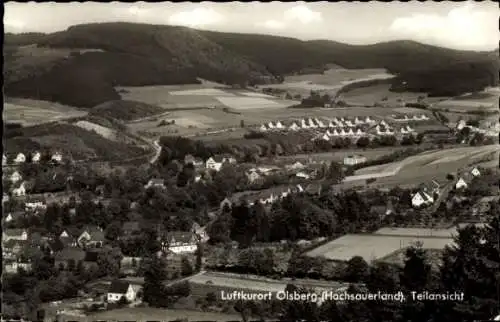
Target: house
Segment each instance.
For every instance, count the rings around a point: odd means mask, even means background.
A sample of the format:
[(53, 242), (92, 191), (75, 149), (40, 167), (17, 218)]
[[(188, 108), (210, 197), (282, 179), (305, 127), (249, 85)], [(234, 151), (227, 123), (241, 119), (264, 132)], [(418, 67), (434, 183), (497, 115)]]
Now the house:
[(263, 123), (260, 127), (260, 131), (264, 132), (268, 130), (267, 129), (265, 125)]
[(310, 179), (310, 175), (306, 174), (308, 173), (302, 172), (297, 172), (295, 176), (300, 178), (309, 179)]
[(423, 205), (425, 205), (432, 204), (434, 201), (433, 197), (423, 191), (418, 191), (420, 192), (415, 193), (413, 197), (412, 198), (412, 205), (415, 207), (420, 207)]
[(25, 196), (26, 194), (26, 186), (25, 182), (22, 182), (19, 186), (13, 189), (12, 190), (12, 195), (16, 197)]
[(364, 122), (357, 117), (355, 117), (354, 124), (359, 125), (359, 124), (363, 124)]
[(259, 173), (255, 171), (251, 171), (246, 174), (247, 178), (250, 183), (253, 183), (261, 179), (261, 177)]
[(27, 240), (22, 240), (11, 239), (4, 241), (2, 244), (2, 253), (4, 258), (9, 259), (17, 259), (22, 254), (23, 250), (27, 248), (29, 244)]
[(357, 155), (353, 155), (345, 157), (343, 161), (344, 165), (351, 166), (352, 166), (363, 163), (367, 161), (367, 158), (363, 156)]
[(162, 248), (169, 251), (177, 254), (184, 253), (192, 253), (196, 251), (198, 247), (197, 242), (198, 244), (198, 239), (196, 235), (192, 232), (173, 231), (175, 232), (168, 232), (164, 241), (162, 244)]
[(338, 131), (335, 129), (334, 130), (332, 134), (332, 136), (339, 136), (340, 135)]
[(471, 170), (471, 174), (475, 177), (477, 177), (481, 175), (480, 171), (475, 167)]
[(386, 127), (389, 125), (384, 121), (386, 120), (382, 120), (379, 124), (382, 126)]
[(227, 155), (222, 158), (222, 163), (236, 164), (237, 162), (237, 161), (233, 156)]
[(148, 181), (148, 183), (143, 187), (146, 189), (153, 188), (151, 187), (160, 188), (165, 188), (164, 181), (165, 180), (157, 178), (153, 178)]
[(365, 118), (365, 123), (370, 123), (368, 124), (373, 123), (376, 122), (368, 116)]
[(347, 134), (350, 136), (353, 136), (354, 134), (353, 130), (354, 129), (350, 128)]
[(331, 120), (328, 125), (329, 128), (333, 128), (337, 126), (336, 125), (335, 126)]
[(406, 129), (405, 128), (401, 128), (400, 131), (400, 133), (404, 134), (408, 133)]
[(46, 209), (47, 207), (45, 201), (42, 197), (35, 197), (31, 196), (25, 200), (25, 210), (28, 211), (35, 211), (41, 209)]
[(289, 169), (300, 169), (304, 168), (304, 166), (301, 162), (297, 161), (291, 165), (286, 165), (286, 168)]
[(77, 238), (77, 244), (81, 247), (102, 247), (105, 241), (105, 237), (104, 233), (102, 229), (96, 226), (86, 226), (81, 233)]
[(462, 188), (464, 189), (468, 187), (468, 186), (464, 179), (463, 178), (459, 178), (455, 185), (455, 189), (462, 189)]
[(325, 134), (322, 135), (324, 136), (321, 136), (321, 139), (326, 141), (330, 141), (330, 137), (325, 133)]
[(355, 125), (351, 122), (353, 121), (348, 120), (344, 123), (349, 127), (351, 127)]
[(3, 166), (7, 165), (8, 161), (6, 156), (4, 155), (6, 154), (3, 154), (2, 165)]
[(18, 171), (14, 171), (10, 176), (9, 178), (12, 183), (15, 183), (21, 180), (22, 180), (22, 176)]
[(456, 127), (456, 128), (459, 132), (461, 130), (465, 127), (466, 127), (467, 124), (465, 120), (462, 119), (458, 121)]
[(24, 241), (28, 239), (28, 234), (27, 230), (23, 229), (5, 229), (3, 232), (2, 240), (4, 241), (13, 240), (24, 240)]
[(304, 192), (304, 189), (303, 188), (299, 183), (296, 187), (296, 191), (300, 193), (300, 192)]
[(317, 121), (319, 127), (321, 128), (325, 128), (326, 127), (324, 123), (320, 120)]
[(206, 162), (206, 168), (209, 169), (213, 170), (218, 171), (221, 169), (223, 163), (222, 161), (222, 157), (216, 156), (212, 157), (210, 157)]
[(305, 129), (309, 128), (309, 126), (303, 118), (301, 121), (301, 126), (304, 130)]
[(198, 223), (194, 222), (192, 226), (191, 230), (197, 237), (200, 242), (204, 243), (208, 241), (209, 239), (209, 237), (206, 231), (206, 228), (199, 225)]
[(41, 153), (37, 151), (35, 151), (31, 156), (31, 162), (36, 163), (40, 162), (41, 158)]
[(20, 163), (24, 163), (26, 160), (26, 156), (22, 153), (18, 153), (15, 159), (14, 158), (14, 163), (18, 164)]
[(30, 261), (28, 260), (7, 260), (9, 261), (4, 261), (3, 266), (3, 271), (6, 273), (10, 274), (14, 274), (18, 272), (20, 268), (21, 269), (29, 273), (32, 269), (32, 265)]
[(340, 131), (339, 135), (341, 136), (345, 136), (347, 134), (344, 129), (343, 127)]
[(9, 195), (8, 195), (4, 193), (2, 199), (2, 205), (10, 200), (10, 199)]
[(309, 119), (308, 122), (310, 124), (308, 124), (310, 128), (317, 128), (317, 126), (312, 119)]
[(365, 134), (362, 130), (358, 128), (356, 132), (357, 137), (358, 136), (361, 136)]
[(276, 128), (281, 129), (285, 128), (284, 127), (283, 125), (279, 120), (276, 124)]
[(219, 208), (221, 211), (224, 210), (225, 207), (229, 207), (230, 209), (232, 207), (232, 203), (230, 199), (226, 197), (223, 201), (221, 201)]
[(300, 129), (300, 128), (295, 121), (294, 123), (293, 121), (292, 125), (289, 126), (289, 129), (293, 131), (296, 131)]
[(57, 152), (53, 154), (51, 158), (51, 160), (57, 162), (61, 162), (62, 160), (62, 154), (59, 152)]
[(107, 293), (106, 298), (108, 303), (115, 303), (119, 301), (123, 298), (127, 300), (128, 302), (132, 302), (136, 300), (137, 296), (137, 290), (133, 287), (131, 283), (124, 281), (118, 280), (114, 280), (111, 284)]

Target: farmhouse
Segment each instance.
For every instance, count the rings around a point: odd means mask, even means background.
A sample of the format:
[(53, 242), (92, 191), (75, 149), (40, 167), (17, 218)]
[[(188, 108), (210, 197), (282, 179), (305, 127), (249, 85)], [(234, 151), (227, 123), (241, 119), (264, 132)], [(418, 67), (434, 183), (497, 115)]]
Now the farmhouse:
[(363, 163), (367, 161), (367, 158), (363, 156), (356, 155), (353, 155), (345, 157), (343, 161), (344, 165), (351, 166), (352, 166)]
[(300, 128), (297, 124), (296, 122), (293, 122), (289, 127), (290, 130), (295, 131), (299, 130)]
[(276, 124), (276, 128), (278, 129), (282, 129), (285, 127), (283, 125), (279, 120)]
[(261, 178), (260, 174), (256, 171), (251, 171), (247, 173), (246, 174), (247, 178), (250, 183), (253, 183), (261, 179)]
[(166, 240), (162, 242), (163, 249), (177, 254), (184, 253), (192, 253), (196, 251), (198, 247), (197, 242), (198, 244), (198, 239), (195, 233), (191, 232), (173, 231), (175, 232), (167, 232)]
[(219, 206), (219, 208), (221, 211), (224, 210), (225, 207), (231, 208), (232, 206), (232, 201), (228, 198), (227, 197), (222, 201), (221, 202)]
[(210, 157), (206, 162), (206, 168), (209, 169), (213, 170), (218, 171), (221, 169), (223, 162), (222, 157), (218, 156), (213, 156), (215, 157)]
[(458, 121), (456, 127), (456, 129), (460, 131), (461, 130), (467, 125), (465, 120), (462, 119)]
[(303, 172), (299, 172), (294, 176), (305, 179), (310, 179), (310, 175), (306, 174), (308, 173)]
[(26, 160), (26, 156), (22, 153), (18, 153), (15, 159), (14, 158), (14, 163), (18, 164), (20, 163), (24, 163)]
[(36, 150), (33, 154), (32, 152), (31, 158), (31, 162), (36, 163), (40, 162), (41, 158), (41, 153), (37, 151)]
[(471, 171), (471, 174), (475, 177), (477, 177), (481, 175), (480, 171), (475, 167), (475, 169), (474, 167)]
[(236, 164), (237, 163), (236, 159), (233, 156), (227, 155), (222, 158), (222, 163)]
[(111, 284), (108, 291), (106, 299), (108, 303), (115, 303), (119, 301), (124, 298), (129, 302), (134, 301), (137, 297), (137, 293), (134, 287), (129, 282), (117, 280), (114, 280)]
[(468, 186), (464, 179), (463, 178), (459, 178), (455, 185), (455, 189), (464, 189), (468, 187)]
[(56, 152), (52, 155), (51, 160), (57, 162), (58, 162), (58, 163), (62, 161), (62, 154), (60, 152)]
[(25, 210), (28, 211), (34, 211), (40, 209), (46, 209), (46, 207), (47, 207), (44, 199), (40, 197), (29, 197), (25, 202)]
[(21, 180), (22, 180), (22, 176), (18, 171), (14, 171), (10, 176), (9, 178), (12, 183), (15, 183)]
[(4, 241), (13, 240), (22, 240), (26, 241), (28, 238), (28, 234), (27, 230), (23, 229), (5, 229), (3, 232), (2, 240)]
[(148, 183), (143, 187), (146, 189), (153, 188), (151, 187), (165, 188), (164, 181), (165, 180), (157, 178), (153, 178), (148, 181)]
[(260, 131), (264, 132), (268, 130), (267, 129), (265, 125), (263, 123), (260, 127)]
[(415, 194), (412, 198), (412, 205), (417, 208), (422, 206), (425, 205), (432, 204), (434, 201), (433, 197), (423, 191), (420, 191), (416, 193)]
[(19, 186), (14, 188), (12, 191), (12, 195), (16, 197), (25, 196), (26, 194), (26, 183), (24, 182), (22, 182)]
[(102, 244), (103, 246), (105, 240), (104, 233), (102, 229), (96, 226), (87, 226), (81, 233), (77, 238), (77, 242), (80, 247), (102, 247)]

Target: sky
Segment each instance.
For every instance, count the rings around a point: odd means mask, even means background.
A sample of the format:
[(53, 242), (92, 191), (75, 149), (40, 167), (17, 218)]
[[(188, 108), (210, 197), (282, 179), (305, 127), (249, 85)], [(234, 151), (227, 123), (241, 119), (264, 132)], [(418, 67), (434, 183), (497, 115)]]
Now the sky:
[(5, 3), (4, 26), (6, 32), (53, 32), (65, 30), (68, 26), (84, 23), (124, 21), (129, 22), (186, 26), (198, 29), (232, 32), (267, 34), (298, 38), (303, 40), (324, 39), (354, 44), (371, 44), (384, 41), (397, 40), (413, 40), (429, 44), (456, 49), (473, 50), (492, 50), (498, 47), (499, 41), (498, 20), (499, 8), (495, 1), (469, 2), (399, 2), (341, 2), (337, 3), (319, 2), (310, 3), (300, 2), (283, 3), (279, 2), (262, 3), (258, 2), (228, 2), (224, 3), (208, 2), (193, 3), (189, 2), (179, 3), (166, 2), (156, 3), (122, 3), (118, 2), (106, 3), (89, 2), (79, 3), (25, 3), (9, 2)]

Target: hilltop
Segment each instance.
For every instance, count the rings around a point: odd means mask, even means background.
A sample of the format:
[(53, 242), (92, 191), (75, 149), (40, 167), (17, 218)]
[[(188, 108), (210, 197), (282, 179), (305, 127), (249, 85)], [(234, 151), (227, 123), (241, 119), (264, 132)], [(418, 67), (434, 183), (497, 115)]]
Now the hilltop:
[(429, 92), (435, 95), (469, 92), (490, 85), (498, 85), (498, 56), (490, 52), (459, 51), (426, 45), (411, 41), (395, 41), (371, 45), (357, 46), (330, 41), (302, 41), (297, 39), (265, 35), (226, 33), (196, 30), (184, 27), (125, 23), (99, 23), (73, 26), (64, 31), (50, 34), (35, 33), (18, 35), (6, 34), (4, 53), (6, 69), (4, 91), (9, 96), (49, 100), (80, 107), (91, 107), (109, 101), (121, 99), (115, 86), (131, 86), (189, 84), (199, 84), (197, 77), (225, 84), (249, 84), (276, 83), (282, 81), (284, 75), (325, 70), (327, 65), (334, 64), (346, 68), (384, 68), (397, 76), (393, 84), (394, 90), (412, 90)]

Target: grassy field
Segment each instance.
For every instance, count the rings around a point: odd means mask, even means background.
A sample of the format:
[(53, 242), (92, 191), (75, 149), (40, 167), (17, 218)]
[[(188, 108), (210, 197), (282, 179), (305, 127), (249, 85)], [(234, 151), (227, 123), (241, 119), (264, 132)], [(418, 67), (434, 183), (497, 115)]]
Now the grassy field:
[(241, 316), (237, 315), (218, 313), (196, 311), (168, 309), (144, 308), (123, 308), (95, 314), (88, 317), (87, 321), (95, 321), (99, 320), (112, 321), (135, 321), (139, 322), (154, 321), (173, 321), (181, 319), (187, 319), (190, 321), (241, 321)]
[(405, 236), (386, 236), (371, 234), (348, 234), (310, 251), (305, 254), (312, 257), (323, 256), (331, 260), (347, 261), (355, 256), (360, 256), (368, 262), (372, 262), (382, 258), (398, 250), (409, 246), (418, 241), (422, 242), (425, 249), (443, 249), (444, 247), (453, 243), (453, 239), (448, 237), (427, 237)]
[(397, 93), (389, 91), (390, 85), (388, 84), (380, 84), (351, 90), (341, 94), (341, 98), (350, 104), (372, 106), (374, 103), (379, 102), (393, 106), (401, 105), (400, 100), (407, 103), (412, 102), (416, 102), (419, 96), (427, 97), (424, 93), (415, 93), (409, 92)]
[(52, 102), (13, 98), (6, 98), (4, 103), (3, 116), (5, 122), (11, 122), (20, 123), (26, 126), (34, 125), (72, 118), (78, 117), (82, 117), (88, 114), (88, 112), (72, 107)]

